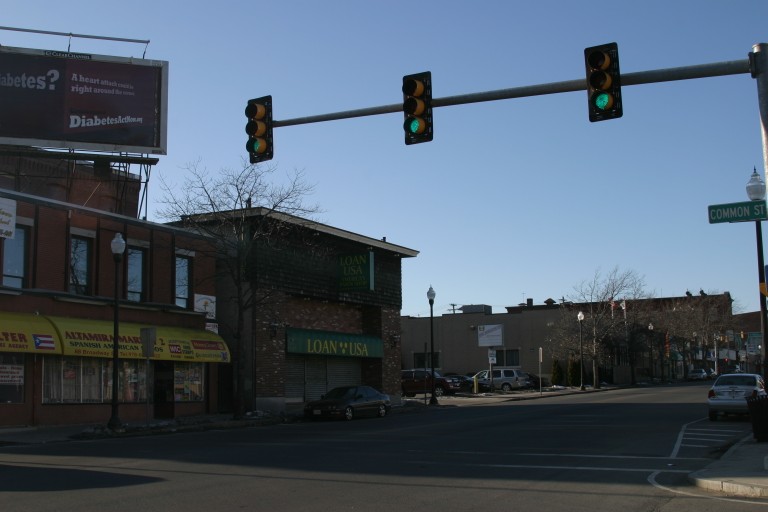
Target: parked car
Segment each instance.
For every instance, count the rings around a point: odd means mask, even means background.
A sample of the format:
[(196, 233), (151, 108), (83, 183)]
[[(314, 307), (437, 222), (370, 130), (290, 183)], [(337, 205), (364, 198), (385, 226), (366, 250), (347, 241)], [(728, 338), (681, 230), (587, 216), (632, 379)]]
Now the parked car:
[(709, 379), (716, 379), (718, 375), (718, 373), (713, 369), (709, 369), (708, 372), (709, 375)]
[(530, 386), (529, 381), (528, 374), (519, 369), (513, 368), (497, 368), (492, 370), (489, 377), (489, 370), (485, 370), (478, 372), (475, 376), (478, 382), (478, 386), (480, 390), (498, 389), (505, 391), (510, 391), (513, 389), (523, 389)]
[(541, 378), (537, 375), (528, 372), (528, 388), (537, 390), (541, 388), (549, 387), (549, 383), (545, 378)]
[[(431, 370), (423, 369), (410, 369), (401, 371), (401, 384), (403, 396), (410, 397), (423, 393), (431, 393), (432, 385), (432, 380), (430, 374)], [(435, 396), (439, 397), (445, 394), (452, 394), (462, 390), (462, 386), (461, 381), (457, 378), (452, 378), (448, 379), (444, 377), (435, 369)]]
[(708, 393), (708, 401), (709, 419), (714, 422), (720, 413), (749, 414), (748, 405), (746, 399), (750, 397), (766, 396), (765, 384), (762, 377), (757, 374), (736, 373), (738, 374), (721, 374), (716, 380)]
[(473, 384), (473, 377), (465, 375), (461, 375), (454, 373), (446, 373), (442, 375), (446, 379), (452, 380), (456, 381), (459, 387), (460, 391), (467, 392), (472, 390)]
[(708, 372), (704, 369), (698, 368), (700, 369), (692, 369), (688, 374), (688, 380), (694, 381), (697, 380), (706, 380), (710, 378)]
[(351, 420), (356, 417), (368, 415), (382, 417), (387, 415), (391, 407), (390, 397), (369, 386), (358, 385), (360, 386), (347, 386), (334, 388), (327, 393), (319, 400), (308, 402), (304, 409), (304, 416), (311, 419), (320, 418), (333, 418)]

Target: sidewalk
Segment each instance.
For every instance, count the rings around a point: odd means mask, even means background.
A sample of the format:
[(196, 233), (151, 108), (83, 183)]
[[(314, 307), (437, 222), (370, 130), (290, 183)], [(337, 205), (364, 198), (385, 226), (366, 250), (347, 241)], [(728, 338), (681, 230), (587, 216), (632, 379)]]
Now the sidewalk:
[[(165, 435), (180, 432), (213, 429), (242, 428), (261, 425), (281, 423), (292, 418), (265, 415), (236, 420), (230, 415), (209, 415), (154, 423), (150, 425), (128, 425), (124, 432), (112, 433), (102, 425), (78, 425), (39, 427), (0, 428), (0, 446), (65, 442), (81, 439), (91, 439), (132, 436)], [(731, 496), (748, 497), (768, 497), (768, 442), (757, 443), (751, 434), (735, 445), (720, 458), (701, 470), (689, 474), (689, 480), (698, 487), (712, 491), (722, 492)], [(469, 406), (510, 401), (535, 399), (553, 395), (536, 393), (517, 394), (488, 394), (460, 396), (441, 399), (441, 406)], [(425, 409), (421, 400), (409, 399), (400, 406), (392, 409), (396, 413)]]

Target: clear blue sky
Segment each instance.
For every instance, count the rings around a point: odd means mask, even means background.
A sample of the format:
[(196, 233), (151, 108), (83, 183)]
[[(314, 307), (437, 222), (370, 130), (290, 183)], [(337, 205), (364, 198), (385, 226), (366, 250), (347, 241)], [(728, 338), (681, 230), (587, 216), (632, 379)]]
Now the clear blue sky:
[[(318, 220), (334, 226), (418, 250), (419, 257), (403, 260), (403, 315), (428, 315), (427, 288), (436, 289), (435, 315), (448, 312), (453, 304), (489, 304), (498, 313), (531, 297), (535, 303), (572, 294), (575, 286), (617, 266), (644, 276), (648, 291), (658, 296), (684, 295), (685, 291), (731, 292), (740, 311), (758, 310), (758, 281), (754, 223), (708, 224), (707, 205), (746, 201), (745, 185), (754, 167), (763, 172), (756, 82), (747, 75), (623, 87), (624, 118), (590, 124), (585, 91), (435, 109), (434, 142), (405, 147), (399, 113), (275, 129), (275, 163), (284, 174), (299, 168), (316, 188), (309, 200), (324, 209)], [(149, 40), (146, 58), (170, 61), (169, 155), (161, 157), (150, 182), (150, 216), (161, 193), (158, 175), (179, 183), (186, 164), (199, 161), (210, 170), (240, 166), (245, 153), (244, 106), (248, 98), (272, 94), (276, 120), (400, 103), (402, 75), (431, 70), (435, 98), (583, 78), (583, 48), (616, 40), (624, 73), (745, 59), (755, 43), (768, 42), (768, 2), (761, 0), (635, 0), (598, 3), (582, 1), (447, 0), (401, 1), (299, 1), (283, 0), (192, 2), (134, 0), (130, 2), (5, 0), (2, 26)], [(68, 38), (0, 31), (0, 45), (66, 50)], [(71, 51), (142, 57), (144, 45), (72, 39)]]

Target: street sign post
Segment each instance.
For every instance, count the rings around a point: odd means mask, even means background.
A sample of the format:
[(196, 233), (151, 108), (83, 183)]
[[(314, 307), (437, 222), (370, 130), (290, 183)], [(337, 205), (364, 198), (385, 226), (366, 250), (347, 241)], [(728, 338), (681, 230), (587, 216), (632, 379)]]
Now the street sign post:
[(768, 220), (768, 215), (765, 201), (748, 201), (742, 202), (708, 206), (709, 224), (715, 223), (757, 221)]

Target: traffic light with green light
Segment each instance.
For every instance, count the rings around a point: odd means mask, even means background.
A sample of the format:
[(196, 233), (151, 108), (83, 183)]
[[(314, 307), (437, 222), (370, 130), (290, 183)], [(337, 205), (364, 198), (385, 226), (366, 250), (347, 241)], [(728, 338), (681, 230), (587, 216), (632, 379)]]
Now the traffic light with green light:
[(432, 95), (431, 72), (423, 72), (415, 74), (404, 76), (402, 85), (403, 101), (405, 144), (409, 145), (433, 141)]
[(271, 95), (249, 100), (245, 109), (245, 115), (248, 119), (245, 130), (248, 135), (248, 139), (246, 146), (251, 164), (273, 159), (273, 137), (272, 98)]
[(584, 50), (589, 108), (589, 121), (594, 122), (622, 117), (623, 113), (618, 48), (616, 42), (588, 48)]

